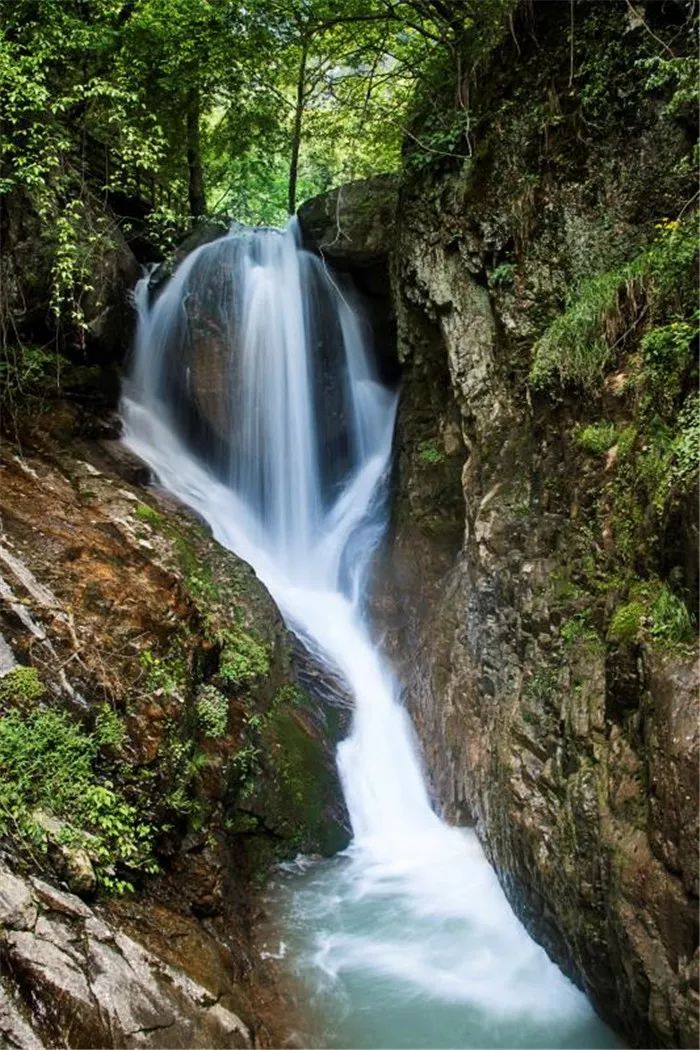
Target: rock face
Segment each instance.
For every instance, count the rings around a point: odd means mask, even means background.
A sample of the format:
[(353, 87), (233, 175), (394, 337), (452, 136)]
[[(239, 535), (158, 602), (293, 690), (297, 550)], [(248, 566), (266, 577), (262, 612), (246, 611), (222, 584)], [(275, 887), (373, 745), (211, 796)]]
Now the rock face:
[[(697, 538), (680, 497), (662, 512), (654, 509), (640, 479), (654, 440), (633, 379), (642, 354), (638, 337), (650, 320), (631, 315), (637, 336), (626, 335), (595, 385), (538, 387), (527, 380), (537, 340), (588, 279), (618, 267), (652, 241), (665, 217), (677, 215), (694, 191), (687, 181), (689, 143), (683, 122), (665, 114), (662, 100), (634, 89), (631, 71), (645, 47), (645, 28), (628, 21), (622, 5), (577, 5), (573, 75), (565, 25), (569, 7), (537, 3), (514, 22), (515, 39), (500, 46), (474, 88), (473, 158), (406, 175), (400, 195), (392, 265), (400, 360), (404, 361), (404, 385), (398, 425), (398, 495), (385, 590), (376, 599), (393, 654), (404, 664), (412, 706), (437, 798), (449, 819), (474, 823), (515, 909), (541, 943), (634, 1045), (695, 1046), (697, 1041), (697, 871), (698, 677), (693, 644), (665, 644), (660, 613), (650, 613), (651, 594), (694, 588), (693, 551)], [(604, 65), (622, 92), (594, 137), (576, 105)], [(584, 436), (608, 425), (614, 437), (594, 452)], [(676, 414), (694, 383), (691, 363), (680, 378)], [(620, 624), (642, 594), (639, 622), (626, 635)], [(617, 439), (627, 427), (631, 452)]]
[[(252, 1047), (252, 1035), (231, 1007), (233, 986), (226, 989), (225, 971), (216, 976), (221, 987), (212, 988), (197, 982), (180, 967), (174, 966), (153, 954), (80, 899), (37, 878), (21, 879), (0, 863), (0, 1033), (6, 1046), (31, 1050), (47, 1045), (82, 1047)], [(199, 930), (199, 940), (206, 940), (206, 934)]]
[[(78, 344), (82, 350), (81, 360), (97, 360), (103, 368), (106, 362), (123, 359), (133, 331), (133, 312), (129, 295), (140, 274), (140, 267), (120, 229), (115, 215), (106, 210), (99, 199), (88, 196), (83, 202), (81, 234), (86, 240), (78, 246), (90, 259), (90, 290), (81, 298), (80, 307), (85, 325), (78, 337), (73, 332), (72, 351), (74, 357)], [(17, 191), (4, 196), (0, 208), (0, 235), (3, 245), (1, 274), (7, 310), (12, 319), (14, 329), (23, 342), (41, 344), (56, 338), (50, 307), (53, 281), (50, 254), (51, 236), (45, 234), (46, 226), (53, 227), (65, 204), (56, 200), (47, 216), (40, 218), (23, 192)], [(67, 339), (64, 332), (58, 341)]]
[[(272, 601), (250, 567), (215, 543), (200, 522), (159, 491), (143, 487), (149, 473), (116, 442), (81, 437), (83, 409), (55, 402), (24, 424), (20, 447), (5, 439), (0, 446), (0, 713), (26, 734), (38, 726), (91, 756), (85, 784), (97, 808), (72, 812), (58, 796), (42, 794), (41, 778), (20, 779), (13, 739), (0, 738), (0, 779), (18, 820), (0, 822), (0, 844), (15, 873), (1, 867), (0, 1028), (9, 1046), (238, 1046), (265, 1045), (275, 1018), (275, 994), (251, 945), (249, 933), (257, 896), (272, 863), (301, 852), (332, 854), (349, 839), (333, 753), (340, 728), (338, 713), (320, 702), (312, 668), (300, 659)], [(151, 858), (144, 868), (128, 841), (135, 818)], [(116, 832), (104, 824), (99, 808), (105, 793), (118, 799)], [(31, 880), (30, 875), (69, 887), (91, 903)], [(130, 884), (127, 898), (110, 899)], [(60, 768), (61, 756), (51, 759), (52, 772)]]

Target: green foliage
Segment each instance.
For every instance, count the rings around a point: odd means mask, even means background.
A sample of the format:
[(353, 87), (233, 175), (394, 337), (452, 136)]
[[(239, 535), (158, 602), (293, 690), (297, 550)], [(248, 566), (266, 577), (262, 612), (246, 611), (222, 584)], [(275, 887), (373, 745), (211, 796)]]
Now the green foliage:
[(621, 316), (622, 295), (631, 291), (633, 281), (641, 275), (641, 263), (637, 261), (628, 265), (598, 276), (583, 285), (565, 311), (554, 321), (535, 345), (530, 380), (535, 389), (545, 387), (557, 377), (563, 384), (573, 383), (591, 388), (600, 382), (605, 368), (612, 356), (614, 341), (620, 333), (620, 325), (616, 322)]
[(692, 641), (695, 634), (695, 624), (686, 604), (664, 583), (659, 589), (650, 609), (651, 626), (648, 632), (655, 641), (670, 646), (678, 645)]
[(490, 273), (490, 280), (493, 285), (498, 286), (510, 286), (513, 284), (516, 271), (516, 265), (512, 263), (501, 263)]
[(17, 666), (0, 678), (0, 706), (8, 705), (21, 706), (41, 699), (45, 692), (45, 688), (39, 677), (35, 667)]
[(446, 455), (438, 447), (436, 441), (425, 441), (420, 443), (418, 450), (418, 457), (421, 463), (430, 466), (436, 465), (444, 461)]
[(576, 429), (575, 436), (576, 442), (581, 449), (593, 455), (601, 455), (608, 451), (615, 443), (617, 435), (617, 426), (611, 422), (604, 421), (596, 424), (590, 424)]
[(129, 888), (129, 882), (115, 876), (114, 865), (147, 872), (156, 870), (152, 850), (152, 830), (140, 820), (137, 812), (114, 787), (113, 783), (98, 773), (99, 737), (87, 731), (63, 712), (38, 708), (28, 712), (11, 711), (0, 720), (0, 834), (11, 838), (19, 848), (44, 849), (47, 835), (33, 814), (38, 809), (67, 823), (61, 839), (68, 845), (79, 845), (86, 849), (92, 859), (99, 881), (106, 889), (118, 892)]
[(639, 60), (636, 65), (645, 75), (645, 90), (650, 91), (665, 89), (671, 93), (664, 110), (671, 116), (677, 116), (684, 110), (694, 114), (697, 104), (697, 93), (700, 68), (694, 46), (690, 55), (681, 56), (656, 55), (652, 57)]
[(695, 622), (685, 602), (666, 583), (654, 579), (633, 584), (629, 600), (617, 608), (611, 620), (608, 630), (608, 636), (612, 641), (631, 642), (644, 637), (661, 646), (672, 648), (691, 642), (695, 635)]
[(219, 673), (224, 680), (236, 684), (243, 684), (268, 674), (270, 669), (268, 648), (249, 633), (239, 628), (233, 628), (222, 632), (219, 639), (222, 646), (219, 667)]
[(565, 622), (562, 626), (560, 632), (562, 640), (567, 647), (574, 647), (582, 644), (596, 648), (600, 647), (600, 637), (590, 621), (589, 615), (585, 612), (579, 612)]
[(147, 692), (156, 693), (162, 692), (168, 695), (174, 695), (181, 689), (185, 676), (185, 669), (181, 659), (174, 655), (166, 659), (154, 656), (151, 650), (147, 649), (141, 652), (139, 659), (142, 667), (146, 673), (145, 688)]
[[(600, 384), (605, 370), (638, 326), (642, 302), (662, 313), (673, 303), (694, 301), (693, 292), (698, 245), (695, 216), (682, 221), (669, 219), (657, 225), (657, 236), (648, 248), (623, 266), (594, 277), (577, 289), (564, 312), (554, 320), (535, 344), (530, 379), (534, 388), (545, 388), (557, 380), (563, 384), (573, 384), (592, 389)], [(659, 346), (661, 337), (652, 337), (648, 347), (652, 354), (665, 352)], [(678, 341), (672, 340), (671, 353), (677, 349)], [(669, 351), (669, 339), (664, 350)], [(684, 328), (677, 338), (685, 334)]]
[(196, 796), (195, 787), (199, 774), (206, 764), (208, 758), (198, 747), (197, 743), (191, 736), (183, 735), (181, 727), (171, 726), (159, 757), (160, 774), (167, 787), (167, 793), (164, 801), (167, 810), (187, 819), (193, 827), (201, 826), (204, 815), (204, 807), (202, 801)]
[(648, 424), (645, 435), (646, 441), (637, 460), (637, 475), (648, 501), (660, 517), (674, 500), (690, 492), (697, 478), (700, 450), (700, 402), (695, 395), (687, 399), (673, 424), (666, 423), (661, 417), (654, 415)]
[(113, 707), (105, 703), (98, 708), (96, 717), (94, 734), (99, 746), (112, 748), (118, 751), (122, 748), (126, 737), (126, 728), (122, 719)]
[(544, 668), (534, 674), (525, 681), (523, 689), (524, 700), (540, 705), (556, 694), (559, 683), (559, 678), (557, 670), (553, 668)]
[(674, 437), (671, 445), (670, 468), (670, 487), (683, 492), (691, 491), (693, 483), (697, 480), (700, 451), (700, 397), (696, 394), (689, 397), (678, 414)]
[(60, 382), (62, 359), (55, 354), (43, 348), (29, 345), (0, 345), (0, 413), (5, 412), (11, 416), (15, 415), (19, 406), (25, 411), (29, 410), (36, 411), (40, 408), (48, 391), (58, 388)]
[(208, 684), (200, 687), (196, 699), (196, 714), (199, 727), (204, 736), (214, 739), (219, 739), (226, 735), (228, 720), (229, 700), (213, 685)]

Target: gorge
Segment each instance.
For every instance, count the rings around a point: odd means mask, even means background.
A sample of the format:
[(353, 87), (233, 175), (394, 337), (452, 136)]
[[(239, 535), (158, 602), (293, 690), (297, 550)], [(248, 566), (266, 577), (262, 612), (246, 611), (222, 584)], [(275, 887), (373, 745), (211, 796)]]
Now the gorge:
[[(517, 923), (474, 837), (442, 823), (431, 807), (409, 724), (398, 699), (399, 685), (372, 645), (366, 622), (368, 571), (383, 529), (396, 397), (376, 378), (361, 315), (315, 256), (301, 249), (295, 222), (285, 231), (235, 231), (192, 252), (151, 307), (141, 307), (134, 366), (123, 408), (126, 445), (153, 468), (157, 480), (206, 519), (216, 539), (250, 562), (273, 595), (291, 628), (319, 660), (346, 683), (352, 706), (351, 732), (338, 746), (338, 768), (354, 837), (343, 859), (318, 871), (312, 861), (277, 922), (296, 927), (289, 964), (295, 970), (304, 954), (314, 960), (305, 978), (315, 999), (324, 974), (339, 981), (348, 972), (361, 989), (353, 996), (347, 986), (322, 1009), (322, 1032), (310, 1034), (313, 1045), (486, 1045), (579, 1046), (614, 1045), (574, 991)], [(216, 445), (195, 456), (187, 437), (187, 390), (202, 338), (220, 344), (217, 391), (199, 406), (218, 426), (229, 447), (221, 467), (216, 460)], [(438, 1032), (433, 1021), (438, 1003), (453, 1019)], [(366, 1020), (347, 1029), (340, 1018), (360, 1012)]]

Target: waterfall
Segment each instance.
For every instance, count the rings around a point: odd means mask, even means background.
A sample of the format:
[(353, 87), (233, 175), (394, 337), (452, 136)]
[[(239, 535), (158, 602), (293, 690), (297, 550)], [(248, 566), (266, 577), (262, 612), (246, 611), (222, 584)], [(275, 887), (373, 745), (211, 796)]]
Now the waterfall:
[(372, 640), (363, 604), (373, 554), (384, 528), (396, 395), (379, 382), (362, 313), (316, 257), (301, 248), (294, 219), (285, 231), (240, 229), (189, 254), (151, 307), (146, 278), (137, 289), (138, 329), (132, 370), (121, 401), (126, 444), (153, 468), (161, 483), (208, 521), (217, 540), (253, 565), (292, 628), (314, 654), (343, 675), (355, 704), (350, 735), (338, 746), (338, 767), (354, 836), (345, 855), (329, 862), (299, 863), (282, 876), (280, 928), (289, 944), (289, 962), (324, 1015), (316, 1046), (616, 1046), (582, 995), (552, 963), (514, 916), (473, 832), (444, 825), (432, 808), (414, 736), (394, 675)]

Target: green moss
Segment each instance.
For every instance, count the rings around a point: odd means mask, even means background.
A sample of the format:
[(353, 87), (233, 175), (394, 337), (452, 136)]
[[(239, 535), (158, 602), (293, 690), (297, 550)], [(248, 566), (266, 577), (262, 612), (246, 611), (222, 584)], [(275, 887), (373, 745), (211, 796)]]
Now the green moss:
[(444, 461), (445, 457), (444, 452), (439, 449), (435, 441), (423, 441), (418, 448), (418, 458), (421, 463), (429, 466), (438, 464)]
[(170, 530), (170, 536), (175, 546), (181, 570), (185, 579), (185, 584), (193, 599), (205, 606), (217, 601), (219, 595), (209, 567), (198, 552), (190, 539), (175, 530)]
[(240, 684), (248, 682), (268, 674), (270, 667), (268, 647), (247, 632), (239, 628), (223, 631), (219, 637), (222, 647), (219, 666), (219, 674), (227, 681)]
[(149, 524), (155, 528), (160, 528), (163, 524), (163, 519), (160, 513), (147, 504), (139, 503), (136, 508), (135, 514), (138, 519)]
[(646, 611), (646, 607), (642, 602), (635, 600), (618, 607), (612, 617), (608, 630), (608, 638), (613, 641), (620, 642), (632, 642), (639, 636)]
[(335, 793), (333, 775), (326, 762), (321, 741), (309, 733), (291, 709), (281, 705), (275, 711), (263, 735), (265, 762), (271, 774), (266, 778), (265, 801), (266, 819), (271, 820), (279, 833), (284, 834), (286, 851), (292, 846), (295, 850), (319, 852), (329, 856), (344, 844), (344, 833), (333, 820), (327, 819), (327, 808)]
[(36, 671), (33, 667), (17, 666), (0, 678), (0, 704), (15, 704), (20, 705), (38, 700), (45, 694), (45, 688)]

